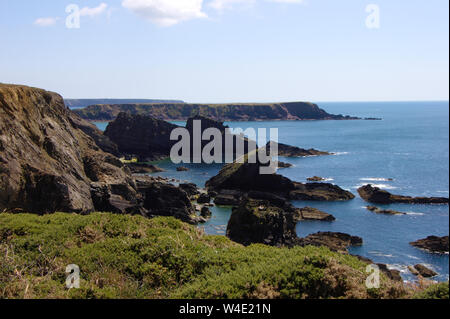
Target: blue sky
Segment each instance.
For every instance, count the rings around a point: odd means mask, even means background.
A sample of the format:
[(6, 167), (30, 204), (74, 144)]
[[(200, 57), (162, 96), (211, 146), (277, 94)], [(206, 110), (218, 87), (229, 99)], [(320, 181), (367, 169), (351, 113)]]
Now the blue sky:
[[(26, 84), (58, 92), (67, 98), (165, 98), (182, 99), (189, 102), (258, 102), (303, 100), (312, 101), (381, 101), (404, 100), (448, 100), (449, 72), (449, 2), (445, 0), (341, 0), (86, 0), (82, 1), (40, 0), (0, 0), (0, 82)], [(70, 4), (77, 4), (80, 9), (80, 29), (66, 28), (66, 7)], [(376, 11), (365, 12), (368, 4), (375, 4), (379, 11), (379, 24), (366, 24), (367, 16), (376, 17)]]

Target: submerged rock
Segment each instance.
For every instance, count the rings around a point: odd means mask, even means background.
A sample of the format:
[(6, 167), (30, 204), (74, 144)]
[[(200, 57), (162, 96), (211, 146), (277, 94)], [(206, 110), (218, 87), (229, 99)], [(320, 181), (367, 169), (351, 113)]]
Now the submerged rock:
[(177, 167), (177, 169), (175, 169), (179, 172), (182, 172), (189, 171), (189, 168), (181, 166), (182, 167)]
[(391, 210), (381, 209), (377, 207), (373, 206), (367, 206), (366, 208), (370, 211), (371, 211), (377, 214), (395, 215), (405, 215), (407, 214), (402, 212)]
[(277, 163), (277, 167), (281, 169), (284, 168), (289, 168), (293, 166), (292, 164), (278, 161)]
[(409, 244), (415, 247), (427, 250), (431, 252), (438, 253), (449, 253), (449, 236), (440, 237), (434, 236), (429, 236), (429, 237), (412, 242)]
[(388, 192), (377, 187), (373, 187), (372, 185), (366, 185), (358, 189), (358, 192), (363, 199), (369, 202), (380, 204), (402, 203), (417, 204), (449, 204), (449, 198), (439, 197), (414, 197), (398, 195), (394, 195)]

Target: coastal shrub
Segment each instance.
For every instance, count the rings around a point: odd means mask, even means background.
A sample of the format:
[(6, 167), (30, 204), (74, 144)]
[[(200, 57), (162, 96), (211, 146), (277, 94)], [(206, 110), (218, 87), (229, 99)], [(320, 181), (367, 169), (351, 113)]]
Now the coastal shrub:
[[(365, 264), (354, 257), (332, 252), (326, 248), (311, 247), (279, 248), (257, 244), (245, 247), (235, 243), (223, 236), (207, 236), (203, 231), (173, 218), (163, 217), (148, 219), (139, 216), (117, 215), (106, 213), (97, 213), (85, 216), (59, 213), (42, 216), (23, 214), (0, 214), (0, 298), (396, 298), (409, 296), (402, 287), (383, 276), (381, 288), (374, 293), (365, 288)], [(69, 263), (79, 265), (81, 273), (81, 289), (66, 290), (66, 267)]]

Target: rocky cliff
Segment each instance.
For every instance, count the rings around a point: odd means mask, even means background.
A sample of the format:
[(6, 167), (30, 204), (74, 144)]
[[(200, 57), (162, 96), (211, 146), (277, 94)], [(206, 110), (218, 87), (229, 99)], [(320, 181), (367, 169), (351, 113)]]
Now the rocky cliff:
[(102, 121), (112, 121), (122, 112), (138, 115), (147, 115), (158, 119), (169, 120), (185, 120), (198, 115), (220, 121), (248, 121), (271, 120), (341, 120), (356, 119), (358, 118), (347, 116), (330, 114), (319, 108), (316, 104), (303, 102), (293, 102), (289, 103), (246, 104), (193, 104), (171, 103), (145, 104), (111, 104), (91, 105), (86, 108), (74, 111), (84, 119)]
[(22, 86), (0, 84), (0, 210), (20, 210), (42, 214), (58, 211), (68, 212), (87, 213), (96, 209), (91, 192), (93, 184), (99, 187), (108, 187), (122, 199), (132, 199), (135, 194), (134, 182), (122, 168), (122, 163), (114, 156), (101, 150), (92, 138), (82, 131), (81, 127), (90, 125), (81, 119), (73, 118), (71, 112), (65, 107), (62, 97), (58, 94), (39, 89)]

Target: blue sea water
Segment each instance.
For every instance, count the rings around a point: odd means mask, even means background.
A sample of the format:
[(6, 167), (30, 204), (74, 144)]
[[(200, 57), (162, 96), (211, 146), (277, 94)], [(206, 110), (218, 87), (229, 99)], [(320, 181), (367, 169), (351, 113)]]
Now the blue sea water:
[[(281, 169), (279, 173), (295, 181), (304, 182), (308, 177), (317, 176), (328, 178), (332, 182), (354, 193), (357, 198), (347, 202), (292, 202), (297, 207), (311, 206), (332, 214), (338, 219), (333, 222), (300, 222), (297, 226), (297, 234), (302, 237), (320, 231), (343, 232), (363, 237), (363, 246), (349, 249), (351, 253), (358, 254), (400, 270), (405, 280), (413, 279), (406, 266), (420, 263), (428, 266), (440, 274), (436, 280), (449, 280), (449, 256), (429, 253), (410, 246), (409, 242), (432, 235), (443, 236), (449, 234), (449, 205), (420, 205), (398, 204), (379, 206), (408, 213), (407, 215), (391, 216), (374, 214), (366, 209), (367, 204), (358, 196), (356, 188), (370, 183), (393, 193), (414, 196), (449, 196), (449, 102), (372, 102), (368, 103), (319, 103), (320, 107), (333, 114), (348, 114), (353, 116), (382, 118), (382, 121), (307, 121), (247, 122), (225, 123), (234, 128), (279, 128), (279, 142), (306, 148), (335, 152), (335, 156), (299, 158), (283, 158), (279, 160), (293, 164), (293, 168)], [(193, 182), (203, 187), (205, 182), (220, 170), (221, 165), (188, 165), (190, 172), (176, 172), (176, 165), (167, 160), (156, 164), (168, 171), (157, 175)], [(203, 226), (206, 232), (211, 234), (224, 235), (231, 212), (231, 208), (213, 207), (213, 219)]]

